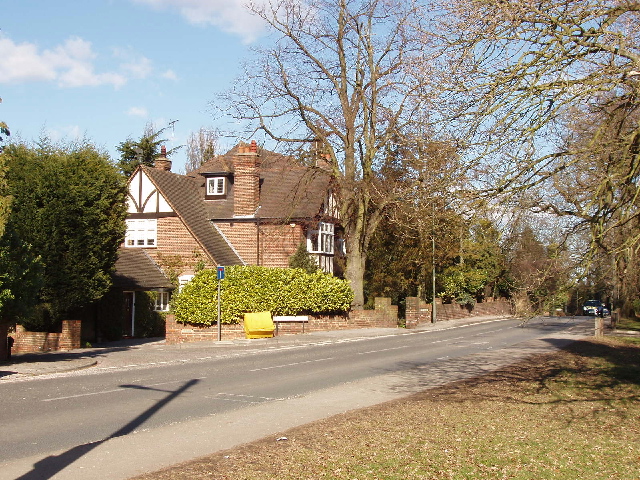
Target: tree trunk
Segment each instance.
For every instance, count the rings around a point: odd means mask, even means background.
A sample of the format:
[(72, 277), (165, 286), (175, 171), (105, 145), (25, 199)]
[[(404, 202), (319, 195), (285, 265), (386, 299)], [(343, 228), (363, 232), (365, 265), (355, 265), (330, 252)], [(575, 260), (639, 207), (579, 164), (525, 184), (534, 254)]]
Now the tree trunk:
[(347, 235), (346, 245), (347, 249), (347, 262), (345, 274), (346, 279), (350, 282), (351, 287), (354, 293), (354, 298), (352, 302), (352, 307), (357, 308), (362, 308), (365, 302), (364, 295), (364, 277), (366, 258), (366, 253), (362, 250), (358, 235)]

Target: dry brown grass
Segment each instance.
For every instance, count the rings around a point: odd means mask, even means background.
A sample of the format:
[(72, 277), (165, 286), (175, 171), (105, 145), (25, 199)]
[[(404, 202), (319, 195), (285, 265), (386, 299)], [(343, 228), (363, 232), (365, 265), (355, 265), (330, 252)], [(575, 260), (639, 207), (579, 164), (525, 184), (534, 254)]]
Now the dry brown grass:
[[(290, 430), (266, 439), (143, 476), (138, 480), (209, 479), (566, 479), (607, 479), (640, 480), (640, 344), (617, 339), (603, 341), (582, 341), (561, 352), (540, 356), (481, 377), (432, 389), (404, 399), (340, 415)], [(277, 441), (282, 435), (288, 440)]]

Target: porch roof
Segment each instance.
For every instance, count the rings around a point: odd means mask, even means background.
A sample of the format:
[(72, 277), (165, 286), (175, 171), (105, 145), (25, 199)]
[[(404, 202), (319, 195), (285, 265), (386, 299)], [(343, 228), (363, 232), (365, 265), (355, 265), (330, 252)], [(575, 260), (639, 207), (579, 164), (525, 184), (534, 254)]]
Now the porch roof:
[(115, 264), (115, 271), (113, 275), (113, 286), (119, 289), (126, 290), (149, 291), (160, 291), (173, 290), (175, 287), (151, 258), (144, 249), (138, 248), (132, 248), (120, 247), (118, 254), (118, 258)]

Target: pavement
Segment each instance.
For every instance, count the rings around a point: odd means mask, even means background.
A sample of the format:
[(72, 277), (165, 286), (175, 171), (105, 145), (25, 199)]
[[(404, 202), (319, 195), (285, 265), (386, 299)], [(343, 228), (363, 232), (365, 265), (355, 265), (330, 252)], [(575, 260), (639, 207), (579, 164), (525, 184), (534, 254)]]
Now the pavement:
[[(10, 361), (0, 362), (0, 384), (15, 381), (27, 380), (35, 377), (55, 375), (89, 369), (100, 371), (122, 368), (132, 368), (184, 362), (206, 358), (236, 356), (285, 346), (352, 341), (362, 338), (405, 334), (412, 331), (439, 330), (463, 327), (470, 324), (503, 320), (510, 317), (487, 316), (489, 317), (474, 317), (423, 324), (412, 330), (397, 328), (373, 328), (327, 331), (317, 331), (299, 334), (281, 335), (272, 338), (256, 339), (243, 339), (215, 342), (197, 342), (174, 345), (168, 345), (163, 338), (139, 339), (131, 339), (94, 345), (90, 348), (83, 348), (70, 351), (40, 353), (14, 354)], [(573, 317), (553, 317), (570, 321)]]

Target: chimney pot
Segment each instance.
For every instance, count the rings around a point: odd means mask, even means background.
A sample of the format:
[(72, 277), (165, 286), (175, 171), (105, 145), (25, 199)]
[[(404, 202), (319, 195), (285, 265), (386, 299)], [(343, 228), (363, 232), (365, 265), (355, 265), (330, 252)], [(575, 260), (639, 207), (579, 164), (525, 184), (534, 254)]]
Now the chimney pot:
[(154, 165), (155, 168), (161, 170), (170, 171), (172, 163), (166, 156), (166, 146), (161, 146), (161, 152), (159, 156), (155, 158)]

